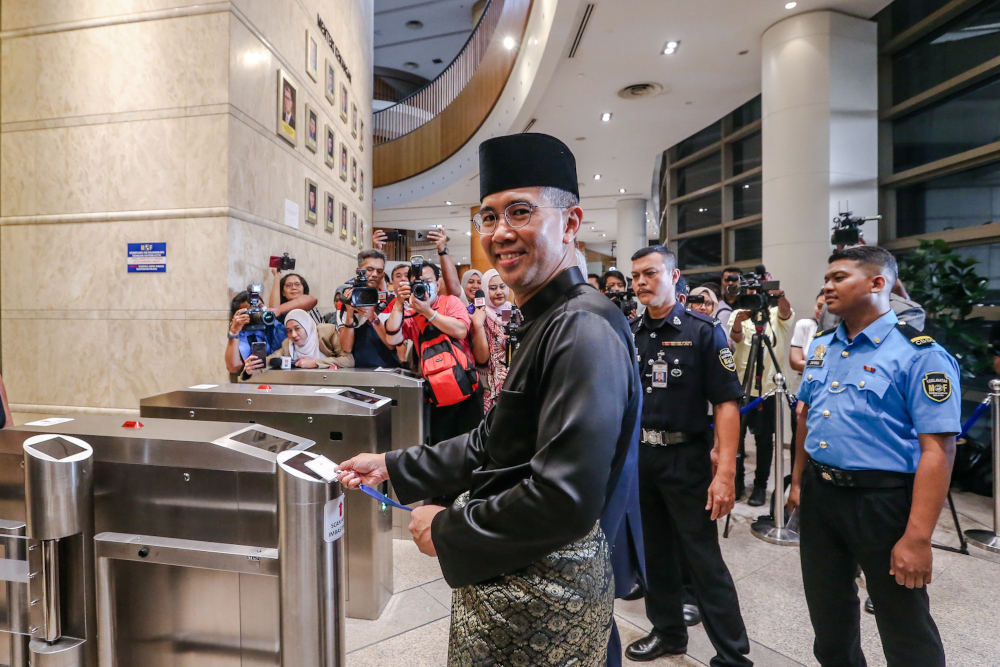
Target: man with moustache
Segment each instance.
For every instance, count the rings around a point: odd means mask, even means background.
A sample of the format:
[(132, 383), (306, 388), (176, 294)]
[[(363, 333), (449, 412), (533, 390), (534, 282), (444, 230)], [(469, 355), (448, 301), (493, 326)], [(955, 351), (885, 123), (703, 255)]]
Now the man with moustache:
[(624, 316), (607, 298), (590, 288), (576, 264), (574, 242), (582, 221), (575, 162), (565, 143), (544, 134), (520, 134), (487, 140), (480, 147), (481, 209), (474, 219), (485, 252), (514, 296), (524, 320), (515, 333), (510, 370), (496, 405), (474, 431), (443, 442), (380, 455), (360, 455), (342, 464), (342, 482), (351, 488), (390, 480), (402, 503), (466, 491), (452, 507), (424, 506), (413, 511), (410, 529), (421, 552), (438, 557), (446, 580), (454, 589), (448, 665), (534, 665), (553, 664), (598, 667), (621, 658), (612, 644), (615, 581), (610, 544), (617, 534), (635, 478), (641, 391), (634, 344)]

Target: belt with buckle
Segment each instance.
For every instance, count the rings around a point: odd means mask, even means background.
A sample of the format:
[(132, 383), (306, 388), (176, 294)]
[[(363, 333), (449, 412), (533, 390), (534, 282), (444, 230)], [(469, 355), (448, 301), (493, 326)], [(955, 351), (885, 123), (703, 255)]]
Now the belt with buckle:
[(684, 432), (670, 432), (645, 429), (641, 429), (641, 443), (652, 446), (666, 446), (680, 444), (692, 441), (696, 439), (694, 435)]
[(813, 467), (818, 477), (823, 481), (838, 487), (853, 488), (898, 488), (912, 486), (916, 474), (876, 470), (845, 470), (824, 465), (811, 459), (807, 462)]

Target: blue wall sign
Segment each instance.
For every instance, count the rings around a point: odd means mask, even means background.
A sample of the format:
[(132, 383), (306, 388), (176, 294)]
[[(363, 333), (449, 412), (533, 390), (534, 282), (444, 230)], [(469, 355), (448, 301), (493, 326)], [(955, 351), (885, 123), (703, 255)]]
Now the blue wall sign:
[(128, 273), (166, 272), (166, 242), (161, 243), (128, 243)]

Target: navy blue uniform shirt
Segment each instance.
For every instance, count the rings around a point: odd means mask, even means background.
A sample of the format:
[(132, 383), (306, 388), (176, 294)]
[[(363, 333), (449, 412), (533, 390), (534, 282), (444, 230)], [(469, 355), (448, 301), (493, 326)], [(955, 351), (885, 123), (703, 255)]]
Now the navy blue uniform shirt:
[(744, 393), (735, 369), (735, 361), (719, 321), (686, 308), (678, 302), (665, 319), (651, 319), (648, 310), (631, 324), (637, 350), (644, 396), (641, 426), (646, 429), (675, 432), (700, 433), (710, 430), (713, 418), (709, 411), (709, 403), (716, 405), (743, 397)]
[(919, 433), (960, 433), (960, 405), (959, 368), (954, 358), (928, 336), (909, 328), (913, 340), (904, 333), (896, 315), (890, 310), (849, 341), (843, 322), (834, 330), (818, 333), (809, 347), (806, 366), (797, 397), (809, 406), (805, 448), (810, 457), (822, 464), (846, 470), (879, 470), (914, 474), (920, 458)]

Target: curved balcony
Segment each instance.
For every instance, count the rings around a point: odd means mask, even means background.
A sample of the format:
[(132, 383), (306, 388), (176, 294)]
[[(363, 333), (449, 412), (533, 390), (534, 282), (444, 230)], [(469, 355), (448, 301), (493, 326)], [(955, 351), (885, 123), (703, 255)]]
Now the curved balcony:
[[(530, 12), (532, 0), (490, 0), (470, 38), (458, 55), (443, 72), (426, 86), (393, 105), (374, 114), (373, 182), (375, 187), (392, 184), (414, 176), (435, 166), (454, 154), (476, 133), (496, 104), (512, 71)], [(508, 48), (503, 44), (508, 37), (514, 40), (515, 48)]]

